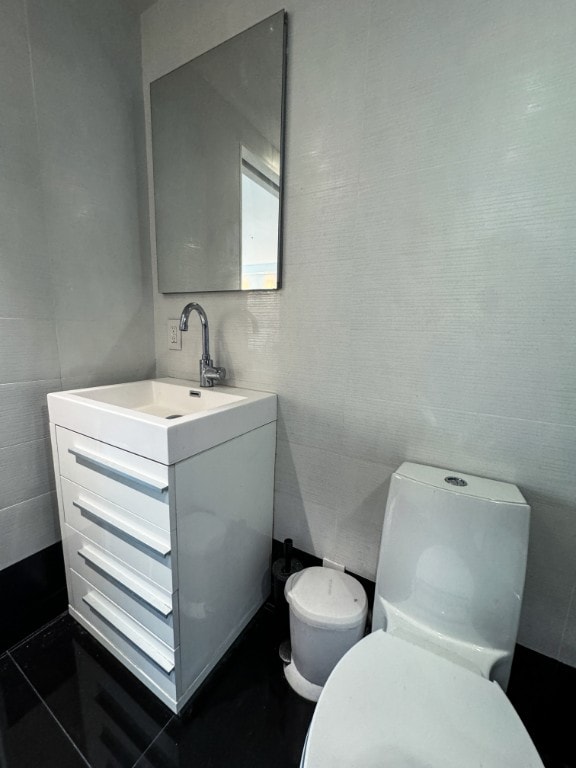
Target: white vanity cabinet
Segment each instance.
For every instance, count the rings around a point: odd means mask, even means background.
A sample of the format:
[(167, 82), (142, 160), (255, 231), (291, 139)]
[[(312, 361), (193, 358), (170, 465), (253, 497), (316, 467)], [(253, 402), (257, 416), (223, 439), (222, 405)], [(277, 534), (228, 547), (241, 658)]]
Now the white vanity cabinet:
[(267, 598), (269, 590), (276, 421), (274, 399), (274, 420), (169, 465), (146, 457), (146, 445), (139, 454), (63, 425), (59, 407), (50, 408), (51, 432), (62, 535), (67, 574), (70, 614), (175, 712), (179, 711)]

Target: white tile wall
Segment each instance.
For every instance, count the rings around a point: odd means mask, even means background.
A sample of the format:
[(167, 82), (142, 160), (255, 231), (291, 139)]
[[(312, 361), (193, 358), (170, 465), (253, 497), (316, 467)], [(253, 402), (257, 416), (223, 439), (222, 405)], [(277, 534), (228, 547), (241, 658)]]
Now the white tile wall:
[(573, 587), (569, 609), (566, 619), (560, 647), (560, 657), (567, 663), (576, 667), (576, 587)]
[(154, 372), (153, 331), (147, 232), (141, 241), (138, 180), (142, 120), (139, 27), (134, 17), (113, 0), (92, 3), (88, 0), (8, 0), (2, 4), (0, 32), (0, 570), (59, 540), (47, 423), (46, 393), (63, 388), (147, 377)]
[[(576, 665), (575, 559), (576, 357), (574, 349), (576, 266), (575, 154), (572, 149), (576, 113), (574, 52), (576, 23), (571, 0), (559, 0), (552, 8), (534, 0), (409, 3), (399, 0), (289, 0), (289, 51), (283, 289), (276, 294), (195, 294), (209, 313), (216, 360), (229, 369), (232, 383), (278, 391), (280, 411), (274, 535), (293, 537), (297, 547), (344, 562), (350, 570), (373, 577), (389, 475), (405, 458), (518, 483), (533, 508), (529, 564), (520, 640), (523, 644)], [(160, 0), (142, 16), (144, 94), (152, 80), (279, 9), (271, 0), (220, 0), (216, 2)], [(200, 329), (186, 335), (181, 353), (166, 350), (166, 319), (176, 317), (190, 295), (154, 296), (158, 373), (196, 377)]]
[(54, 479), (51, 464), (50, 439), (44, 439), (21, 443), (0, 449), (0, 486), (2, 490), (3, 506), (9, 507), (49, 492), (54, 488)]
[(60, 378), (44, 381), (21, 382), (0, 385), (0, 412), (2, 416), (2, 427), (0, 433), (0, 449), (31, 441), (49, 437), (46, 394), (60, 389)]
[(31, 542), (33, 542), (36, 552), (51, 545), (60, 538), (56, 495), (53, 491), (0, 510), (0, 528), (2, 532), (0, 539), (0, 559), (3, 569), (23, 559), (31, 554)]

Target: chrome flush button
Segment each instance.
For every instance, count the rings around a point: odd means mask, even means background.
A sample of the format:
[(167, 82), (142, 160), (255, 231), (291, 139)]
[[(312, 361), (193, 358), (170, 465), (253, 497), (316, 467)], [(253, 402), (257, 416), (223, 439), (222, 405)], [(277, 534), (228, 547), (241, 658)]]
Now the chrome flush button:
[(463, 479), (459, 477), (453, 476), (449, 476), (444, 478), (445, 482), (452, 485), (460, 487), (464, 487), (469, 484)]

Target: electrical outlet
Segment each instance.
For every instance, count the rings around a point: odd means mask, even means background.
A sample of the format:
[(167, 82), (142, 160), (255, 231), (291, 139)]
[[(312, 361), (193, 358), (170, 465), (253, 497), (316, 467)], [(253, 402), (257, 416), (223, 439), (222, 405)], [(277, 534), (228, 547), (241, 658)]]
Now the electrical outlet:
[(182, 344), (182, 339), (181, 332), (179, 328), (179, 319), (168, 319), (168, 348), (172, 350), (181, 350)]

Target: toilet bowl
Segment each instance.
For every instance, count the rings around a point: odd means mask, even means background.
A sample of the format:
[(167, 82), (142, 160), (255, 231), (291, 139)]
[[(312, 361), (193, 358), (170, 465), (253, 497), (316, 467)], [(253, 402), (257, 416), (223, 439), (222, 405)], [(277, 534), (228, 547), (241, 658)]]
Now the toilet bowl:
[(342, 658), (328, 679), (315, 710), (301, 761), (301, 768), (462, 768), (545, 768), (523, 724), (500, 686), (461, 666), (381, 630), (377, 630), (360, 641)]
[(309, 728), (301, 768), (543, 768), (543, 764), (523, 724), (505, 694), (514, 652), (526, 570), (530, 508), (516, 486), (435, 467), (405, 463), (392, 475), (384, 518), (372, 616), (372, 633), (355, 644), (334, 667), (323, 688)]

